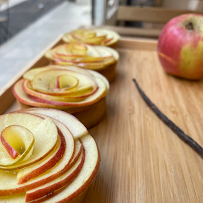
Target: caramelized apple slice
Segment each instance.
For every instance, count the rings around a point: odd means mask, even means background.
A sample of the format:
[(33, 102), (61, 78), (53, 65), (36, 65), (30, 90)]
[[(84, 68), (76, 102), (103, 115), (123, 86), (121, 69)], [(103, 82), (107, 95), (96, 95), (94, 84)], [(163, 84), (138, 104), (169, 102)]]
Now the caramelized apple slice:
[[(7, 166), (15, 164), (21, 161), (27, 156), (28, 159), (32, 154), (33, 153), (28, 153), (33, 149), (34, 141), (34, 137), (31, 131), (26, 128), (22, 126), (15, 125), (11, 125), (4, 129), (1, 134), (1, 141), (2, 145), (0, 145), (0, 150), (1, 154), (9, 156), (5, 153), (4, 149), (5, 147), (5, 149), (12, 159), (6, 159), (5, 157), (1, 156), (0, 159), (0, 165), (3, 166)], [(2, 146), (3, 144), (3, 148)]]

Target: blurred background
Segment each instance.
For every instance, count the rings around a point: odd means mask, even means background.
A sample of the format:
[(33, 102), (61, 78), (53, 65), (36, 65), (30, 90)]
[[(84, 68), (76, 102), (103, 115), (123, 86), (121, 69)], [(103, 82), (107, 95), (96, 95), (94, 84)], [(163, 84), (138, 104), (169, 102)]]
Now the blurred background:
[(123, 5), (127, 6), (142, 7), (158, 7), (171, 9), (175, 9), (194, 10), (201, 11), (203, 6), (203, 0), (138, 0), (68, 0), (70, 1), (62, 0), (0, 0), (0, 45), (4, 43), (11, 38), (26, 28), (37, 20), (39, 20), (42, 16), (47, 15), (62, 4), (63, 4), (65, 8), (65, 3), (69, 4), (69, 6), (66, 5), (66, 10), (61, 9), (61, 12), (65, 12), (70, 13), (73, 7), (77, 8), (77, 12), (82, 12), (81, 18), (78, 18), (77, 13), (72, 13), (71, 19), (67, 19), (67, 23), (72, 19), (77, 18), (78, 22), (82, 19), (84, 14), (90, 18), (90, 22), (86, 21), (83, 25), (88, 25), (90, 24), (99, 26), (102, 25), (116, 25), (120, 26), (141, 27), (149, 27), (151, 26), (156, 27), (157, 25), (153, 24), (138, 22), (131, 22), (127, 21), (117, 22), (116, 17), (118, 7)]
[[(197, 0), (0, 0), (0, 73), (0, 87), (2, 87), (8, 83), (21, 70), (29, 64), (37, 57), (46, 50), (59, 38), (65, 33), (83, 26), (91, 27), (92, 25), (101, 26), (111, 29), (109, 26), (117, 26), (113, 29), (122, 36), (148, 37), (157, 39), (160, 34), (161, 30), (165, 23), (172, 18), (181, 14), (191, 12), (202, 13), (203, 1)], [(121, 28), (125, 26), (125, 30)]]

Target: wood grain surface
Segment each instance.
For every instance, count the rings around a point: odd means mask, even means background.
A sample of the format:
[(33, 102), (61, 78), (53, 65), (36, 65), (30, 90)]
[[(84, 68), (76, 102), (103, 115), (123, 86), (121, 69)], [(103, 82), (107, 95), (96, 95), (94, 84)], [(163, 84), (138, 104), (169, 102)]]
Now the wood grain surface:
[[(203, 146), (203, 81), (188, 81), (173, 77), (164, 72), (158, 60), (156, 49), (156, 41), (145, 41), (139, 40), (135, 41), (121, 40), (118, 45), (119, 49), (120, 59), (117, 65), (116, 80), (111, 84), (110, 91), (107, 97), (107, 111), (103, 120), (96, 126), (90, 129), (90, 133), (95, 139), (100, 150), (101, 158), (101, 162), (99, 171), (93, 183), (90, 187), (83, 203), (160, 203), (193, 202), (197, 203), (203, 201), (203, 159), (180, 139), (166, 126), (156, 116), (147, 106), (137, 91), (131, 78), (135, 77), (141, 88), (163, 113), (165, 114), (185, 132)], [(10, 110), (16, 109), (15, 103)]]
[(162, 69), (158, 60), (156, 50), (151, 51), (147, 50), (135, 50), (119, 49), (120, 59), (117, 69), (117, 77), (115, 82), (111, 84), (111, 88), (107, 100), (107, 114), (100, 124), (89, 130), (98, 144), (101, 154), (101, 163), (98, 175), (89, 190), (84, 203), (132, 203), (179, 202), (202, 202), (203, 194), (203, 160), (200, 156), (184, 143), (166, 126), (162, 123), (146, 105), (138, 93), (131, 79), (135, 77), (142, 88), (155, 104), (173, 121), (202, 146), (203, 146), (203, 127), (202, 123), (203, 119), (203, 81), (190, 82), (167, 75)]

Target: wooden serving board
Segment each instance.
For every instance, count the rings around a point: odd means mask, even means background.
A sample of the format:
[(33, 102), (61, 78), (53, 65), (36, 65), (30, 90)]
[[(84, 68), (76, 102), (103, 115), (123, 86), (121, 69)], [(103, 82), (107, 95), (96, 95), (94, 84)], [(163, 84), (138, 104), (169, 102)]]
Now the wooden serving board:
[[(117, 73), (116, 80), (111, 84), (110, 91), (107, 97), (107, 111), (103, 120), (96, 126), (89, 130), (91, 135), (95, 138), (101, 153), (101, 162), (99, 171), (96, 178), (90, 187), (86, 197), (84, 203), (149, 203), (162, 202), (166, 203), (179, 202), (202, 202), (203, 198), (203, 159), (195, 152), (175, 135), (147, 106), (137, 91), (131, 78), (136, 78), (140, 86), (149, 97), (159, 108), (166, 115), (182, 129), (203, 147), (203, 81), (192, 82), (176, 78), (165, 73), (162, 68), (158, 60), (156, 49), (157, 41), (121, 38), (118, 44), (118, 51), (120, 55), (120, 59), (117, 66)], [(2, 96), (0, 97), (1, 113), (8, 108), (8, 104), (13, 102), (11, 92), (11, 88), (14, 81), (11, 81), (2, 91)], [(42, 55), (29, 66), (25, 68), (15, 79), (16, 80), (28, 69), (40, 64), (45, 63)], [(15, 102), (7, 111), (8, 112), (19, 108)]]

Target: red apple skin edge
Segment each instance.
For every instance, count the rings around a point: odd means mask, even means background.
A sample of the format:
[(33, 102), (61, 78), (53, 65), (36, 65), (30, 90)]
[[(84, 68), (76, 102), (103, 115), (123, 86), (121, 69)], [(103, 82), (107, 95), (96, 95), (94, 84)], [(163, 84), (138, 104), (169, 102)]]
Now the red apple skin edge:
[(58, 127), (58, 132), (61, 140), (61, 144), (59, 149), (53, 158), (49, 160), (46, 164), (41, 167), (38, 168), (27, 174), (22, 178), (20, 179), (18, 184), (22, 184), (30, 180), (31, 179), (36, 177), (42, 174), (56, 165), (60, 160), (63, 156), (66, 148), (66, 142), (64, 137), (62, 133)]
[[(71, 202), (72, 201), (75, 199), (85, 191), (86, 191), (86, 190), (90, 185), (94, 179), (98, 171), (100, 164), (100, 153), (98, 154), (99, 158), (98, 156), (98, 161), (96, 165), (94, 170), (88, 180), (86, 180), (86, 182), (76, 191), (66, 198), (59, 201), (57, 203)], [(48, 196), (43, 198), (43, 199), (38, 200), (34, 201), (29, 201), (27, 202), (26, 200), (26, 203), (41, 203), (39, 202), (44, 201), (58, 194), (65, 189), (65, 188), (69, 185), (65, 186), (56, 191), (55, 191)]]
[[(165, 71), (170, 74), (180, 77), (191, 79), (199, 79), (203, 77), (203, 58), (201, 53), (203, 52), (203, 32), (195, 30), (195, 24), (202, 26), (203, 24), (203, 15), (193, 14), (185, 14), (174, 18), (167, 23), (164, 28), (159, 38), (158, 45), (158, 56), (161, 64)], [(186, 29), (186, 24), (191, 22), (194, 23), (194, 30)]]
[(62, 181), (61, 181), (58, 183), (50, 186), (44, 189), (42, 193), (42, 191), (36, 191), (32, 193), (26, 193), (25, 202), (32, 202), (37, 203), (35, 202), (45, 201), (45, 200), (50, 198), (54, 195), (55, 191), (56, 191), (62, 188), (66, 187), (71, 184), (73, 180), (77, 177), (83, 166), (85, 159), (85, 151), (83, 147), (83, 156), (81, 162), (78, 167), (77, 167), (73, 173), (74, 175), (71, 174), (70, 177), (68, 177)]
[(14, 159), (18, 157), (19, 153), (6, 141), (3, 135), (3, 131), (2, 130), (1, 137), (1, 141), (7, 152), (8, 152), (12, 159)]

